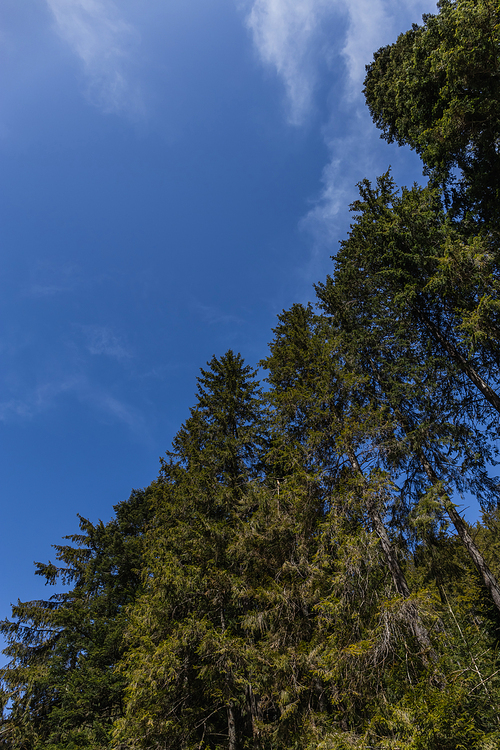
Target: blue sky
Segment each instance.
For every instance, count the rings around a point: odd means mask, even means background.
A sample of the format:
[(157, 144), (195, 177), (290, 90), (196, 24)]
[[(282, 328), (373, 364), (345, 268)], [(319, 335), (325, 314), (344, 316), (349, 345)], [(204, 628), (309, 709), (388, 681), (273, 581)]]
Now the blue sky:
[(156, 477), (159, 460), (194, 402), (197, 375), (208, 359), (232, 347), (252, 365), (265, 355), (277, 314), (295, 302), (313, 299), (312, 283), (323, 280), (349, 223), (348, 205), (356, 196), (355, 182), (381, 174), (391, 164), (399, 185), (422, 179), (419, 163), (410, 152), (385, 144), (371, 123), (361, 92), (364, 69), (374, 51), (436, 7), (428, 0), (119, 0), (3, 0), (0, 10), (0, 63), (4, 72), (0, 85), (0, 260), (2, 275), (0, 409), (2, 492), (0, 618), (10, 615), (10, 603), (51, 594), (33, 574), (33, 561), (52, 558), (51, 545), (77, 530), (77, 512), (95, 521), (110, 519), (112, 506)]

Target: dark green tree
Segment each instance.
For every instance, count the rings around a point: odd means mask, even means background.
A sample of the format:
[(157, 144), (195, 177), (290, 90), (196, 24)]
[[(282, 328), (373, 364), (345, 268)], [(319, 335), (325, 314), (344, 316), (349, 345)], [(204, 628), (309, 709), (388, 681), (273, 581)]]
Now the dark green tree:
[(483, 221), (498, 234), (498, 202), (500, 195), (500, 155), (498, 147), (500, 132), (500, 12), (496, 0), (440, 0), (437, 15), (424, 15), (422, 27), (415, 25), (394, 43), (379, 50), (368, 67), (365, 83), (365, 96), (374, 121), (388, 141), (409, 145), (418, 152), (433, 181), (445, 186), (451, 198), (455, 215)]
[[(365, 374), (349, 366), (348, 350), (340, 347), (341, 337), (329, 320), (314, 313), (311, 306), (294, 305), (291, 310), (279, 316), (280, 324), (275, 330), (275, 339), (271, 344), (271, 355), (262, 363), (270, 369), (269, 381), (272, 385), (269, 398), (275, 403), (279, 435), (295, 440), (303, 450), (302, 466), (315, 473), (323, 487), (324, 509), (331, 507), (339, 487), (347, 481), (348, 468), (359, 484), (358, 491), (365, 499), (365, 512), (374, 531), (378, 537), (384, 558), (398, 595), (409, 598), (410, 591), (385, 525), (383, 477), (378, 470), (381, 462), (377, 462), (377, 445), (382, 447), (393, 430), (390, 413), (381, 403), (374, 406), (364, 394)], [(428, 648), (430, 644), (424, 629), (416, 621), (415, 628), (422, 648)], [(362, 455), (369, 456), (367, 466), (372, 478), (366, 477), (361, 465), (363, 461)]]
[(57, 563), (37, 564), (37, 572), (50, 584), (64, 584), (71, 587), (45, 601), (19, 602), (13, 609), (13, 619), (1, 622), (0, 630), (9, 643), (4, 653), (10, 661), (0, 674), (5, 698), (10, 704), (0, 726), (0, 747), (26, 749), (108, 748), (113, 722), (122, 714), (124, 679), (114, 670), (124, 651), (125, 607), (133, 601), (140, 584), (144, 532), (149, 516), (148, 492), (134, 491), (128, 501), (115, 505), (115, 517), (108, 523), (93, 524), (85, 518), (80, 518), (80, 534), (69, 536), (67, 545), (55, 545)]
[[(434, 675), (437, 655), (424, 622), (436, 617), (428, 593), (412, 590), (405, 571), (408, 555), (386, 525), (386, 506), (392, 491), (391, 483), (380, 469), (377, 454), (394, 428), (387, 408), (374, 409), (364, 393), (364, 375), (347, 366), (348, 354), (339, 348), (339, 335), (325, 316), (315, 314), (311, 306), (295, 305), (280, 315), (269, 357), (262, 363), (269, 369), (269, 400), (273, 407), (273, 426), (271, 442), (272, 471), (278, 476), (280, 496), (302, 476), (303, 486), (309, 488), (300, 496), (301, 511), (295, 510), (298, 520), (307, 508), (313, 511), (308, 529), (309, 564), (302, 567), (303, 583), (313, 592), (310, 649), (302, 642), (299, 653), (307, 656), (308, 670), (301, 674), (302, 693), (314, 708), (305, 733), (307, 711), (301, 712), (300, 696), (295, 694), (295, 709), (303, 724), (297, 724), (293, 735), (299, 747), (314, 747), (322, 741), (326, 747), (363, 747), (362, 728), (386, 698), (381, 684), (392, 679), (394, 691), (403, 697), (406, 687), (400, 671), (403, 663), (417, 681), (424, 674)], [(284, 623), (274, 631), (275, 640), (286, 629)]]
[(123, 668), (128, 684), (127, 714), (117, 727), (117, 738), (128, 747), (210, 748), (223, 747), (235, 750), (243, 738), (253, 736), (251, 691), (245, 669), (245, 649), (241, 620), (249, 606), (241, 559), (232, 551), (242, 524), (251, 516), (255, 506), (254, 489), (260, 473), (264, 431), (258, 381), (241, 356), (230, 351), (220, 358), (214, 357), (198, 379), (197, 404), (175, 438), (153, 489), (154, 522), (148, 534), (144, 593), (131, 611), (129, 633), (130, 651)]
[(410, 490), (414, 503), (429, 481), (435, 489), (443, 481), (438, 495), (480, 572), (496, 604), (500, 610), (500, 590), (449, 497), (450, 488), (475, 493), (486, 506), (497, 499), (498, 483), (488, 475), (487, 466), (495, 454), (495, 446), (490, 443), (483, 429), (497, 409), (498, 395), (478, 372), (479, 368), (491, 370), (491, 361), (499, 355), (493, 347), (477, 345), (475, 351), (465, 349), (459, 315), (445, 294), (437, 295), (429, 283), (447, 235), (439, 203), (433, 201), (433, 192), (415, 188), (398, 196), (388, 175), (379, 179), (375, 190), (366, 181), (360, 185), (361, 200), (352, 205), (357, 217), (335, 261), (335, 275), (317, 288), (321, 303), (339, 337), (339, 345), (348, 366), (359, 378), (357, 398), (370, 402), (373, 410), (387, 413), (393, 425), (382, 438), (378, 453), (383, 467), (389, 470), (395, 482), (399, 472), (406, 476), (403, 489)]

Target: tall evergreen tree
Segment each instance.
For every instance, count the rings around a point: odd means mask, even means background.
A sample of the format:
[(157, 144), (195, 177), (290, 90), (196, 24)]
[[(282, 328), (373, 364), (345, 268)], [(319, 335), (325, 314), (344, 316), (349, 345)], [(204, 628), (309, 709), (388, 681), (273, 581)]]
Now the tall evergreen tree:
[(454, 215), (485, 222), (498, 236), (499, 224), (497, 207), (500, 194), (500, 157), (498, 151), (498, 139), (500, 131), (500, 92), (499, 85), (500, 53), (499, 10), (497, 0), (439, 0), (437, 14), (424, 14), (422, 26), (413, 25), (412, 29), (400, 35), (396, 42), (380, 49), (367, 69), (365, 96), (374, 121), (388, 141), (409, 145), (416, 150), (435, 183), (444, 185), (451, 198)]
[(235, 750), (242, 735), (252, 733), (251, 708), (248, 679), (245, 675), (242, 619), (248, 605), (248, 597), (242, 577), (242, 561), (232, 551), (241, 523), (251, 515), (254, 504), (252, 482), (259, 476), (261, 451), (264, 436), (258, 383), (251, 368), (245, 365), (241, 356), (230, 351), (220, 358), (214, 357), (198, 379), (197, 405), (175, 438), (154, 488), (155, 521), (148, 535), (144, 593), (131, 612), (130, 638), (131, 650), (124, 667), (129, 687), (127, 713), (117, 730), (117, 738), (128, 747), (159, 747), (185, 748), (222, 746)]
[[(358, 398), (367, 398), (375, 409), (385, 409), (392, 421), (392, 426), (381, 447), (382, 465), (391, 471), (406, 473), (405, 488), (412, 487), (419, 493), (425, 493), (425, 480), (436, 487), (441, 480), (460, 490), (475, 492), (482, 503), (496, 502), (498, 483), (488, 476), (487, 465), (496, 452), (481, 427), (496, 407), (497, 393), (478, 375), (478, 365), (490, 366), (490, 352), (478, 346), (476, 352), (460, 354), (461, 342), (460, 321), (456, 321), (445, 301), (429, 292), (427, 281), (432, 274), (444, 235), (440, 221), (440, 207), (430, 199), (421, 201), (419, 190), (408, 191), (399, 199), (393, 191), (392, 181), (384, 175), (374, 191), (366, 181), (360, 186), (361, 200), (352, 205), (358, 216), (335, 261), (335, 275), (317, 288), (321, 303), (338, 333), (342, 351), (359, 377)], [(444, 489), (440, 496), (446, 510), (479, 570), (496, 604), (500, 609), (500, 589)], [(443, 336), (431, 337), (434, 330), (444, 331)]]
[[(298, 304), (280, 315), (266, 360), (269, 388), (263, 399), (255, 374), (234, 351), (212, 359), (198, 377), (197, 403), (176, 436), (156, 482), (117, 507), (113, 522), (95, 525), (81, 518), (81, 533), (57, 548), (58, 565), (38, 565), (47, 582), (68, 582), (72, 588), (44, 602), (18, 603), (12, 620), (1, 624), (11, 662), (2, 672), (2, 702), (11, 701), (0, 726), (0, 747), (24, 750), (112, 747), (116, 750), (365, 750), (486, 750), (500, 745), (498, 638), (498, 483), (489, 470), (495, 459), (500, 407), (500, 364), (498, 116), (499, 9), (493, 0), (440, 0), (438, 12), (377, 53), (367, 75), (365, 91), (372, 115), (386, 138), (417, 149), (431, 178), (429, 187), (397, 191), (389, 175), (361, 184), (354, 223), (336, 258), (334, 274), (316, 287), (321, 311)], [(470, 527), (452, 502), (462, 492), (474, 493), (483, 508), (483, 522)]]
[(37, 564), (37, 572), (50, 584), (64, 584), (72, 586), (45, 601), (19, 602), (13, 609), (13, 619), (1, 622), (0, 630), (9, 643), (4, 652), (11, 662), (0, 673), (4, 696), (10, 705), (0, 725), (0, 747), (32, 750), (74, 748), (109, 748), (111, 725), (122, 712), (124, 680), (114, 669), (124, 650), (125, 607), (133, 601), (139, 587), (144, 532), (149, 516), (148, 492), (134, 491), (128, 501), (115, 505), (115, 517), (108, 523), (94, 524), (80, 517), (80, 533), (67, 537), (69, 544), (55, 546), (57, 563)]
[(387, 433), (391, 431), (390, 414), (382, 407), (372, 411), (369, 399), (363, 396), (364, 374), (347, 365), (346, 352), (339, 348), (339, 337), (333, 326), (322, 317), (313, 313), (311, 306), (294, 305), (292, 309), (280, 316), (280, 325), (275, 331), (276, 337), (271, 346), (272, 355), (263, 362), (270, 369), (271, 397), (275, 402), (280, 433), (300, 436), (300, 443), (305, 445), (309, 464), (320, 474), (326, 491), (325, 504), (329, 504), (339, 483), (344, 482), (347, 464), (360, 483), (367, 500), (366, 510), (378, 537), (398, 594), (407, 597), (410, 592), (383, 521), (384, 512), (378, 508), (381, 497), (380, 491), (375, 491), (372, 498), (357, 453), (369, 451), (369, 471), (378, 464), (375, 455), (376, 445), (384, 442)]

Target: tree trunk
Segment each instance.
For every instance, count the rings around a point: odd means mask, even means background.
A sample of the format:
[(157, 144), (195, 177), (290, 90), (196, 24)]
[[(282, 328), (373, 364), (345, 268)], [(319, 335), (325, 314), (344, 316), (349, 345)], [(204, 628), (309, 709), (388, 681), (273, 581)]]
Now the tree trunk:
[(431, 321), (426, 313), (418, 306), (414, 307), (416, 315), (424, 325), (428, 328), (436, 342), (442, 346), (450, 358), (454, 360), (475, 386), (480, 390), (483, 395), (496, 411), (500, 413), (500, 398), (496, 392), (481, 377), (455, 346), (441, 331), (438, 326)]
[(252, 689), (252, 685), (248, 683), (247, 690), (247, 700), (251, 718), (251, 724), (254, 750), (260, 750), (260, 733), (257, 722), (258, 720), (258, 713), (256, 701), (255, 696)]
[[(385, 559), (392, 576), (395, 587), (399, 594), (407, 599), (410, 595), (410, 591), (403, 572), (399, 565), (397, 558), (381, 517), (378, 511), (372, 502), (369, 502), (368, 509), (368, 513), (372, 522), (375, 531), (380, 540)], [(365, 481), (364, 475), (354, 452), (349, 449), (347, 453), (352, 467)]]
[(234, 705), (231, 701), (228, 706), (228, 750), (236, 750), (237, 745), (236, 726), (236, 721)]
[[(373, 503), (369, 501), (368, 508), (368, 512), (375, 531), (380, 540), (381, 545), (386, 563), (390, 571), (393, 581), (395, 587), (400, 596), (404, 598), (409, 598), (410, 594), (410, 590), (403, 572), (400, 566), (394, 549), (391, 543), (381, 516)], [(415, 617), (412, 627), (415, 636), (422, 650), (430, 653), (431, 657), (435, 660), (437, 657), (432, 648), (428, 632), (421, 622), (415, 606)], [(348, 450), (347, 454), (352, 467), (363, 479), (366, 482), (365, 478), (356, 456), (352, 450)]]
[[(469, 533), (467, 527), (462, 518), (447, 495), (443, 493), (441, 498), (444, 508), (475, 565), (483, 581), (485, 586), (490, 593), (497, 608), (500, 612), (500, 588), (494, 576), (489, 569), (483, 557)], [(437, 484), (439, 480), (432, 467), (423, 453), (419, 453), (425, 471), (429, 479), (433, 485)]]

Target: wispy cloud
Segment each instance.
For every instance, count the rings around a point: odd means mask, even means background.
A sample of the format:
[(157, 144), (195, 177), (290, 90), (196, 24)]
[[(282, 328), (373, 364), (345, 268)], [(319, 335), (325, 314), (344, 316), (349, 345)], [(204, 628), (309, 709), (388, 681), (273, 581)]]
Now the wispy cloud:
[(7, 422), (16, 418), (32, 418), (52, 407), (59, 396), (65, 393), (72, 391), (79, 390), (82, 385), (81, 379), (77, 377), (72, 377), (65, 380), (56, 380), (41, 384), (24, 394), (22, 398), (11, 398), (0, 402), (0, 421)]
[[(361, 86), (366, 66), (379, 46), (393, 40), (400, 21), (419, 20), (422, 13), (435, 8), (435, 3), (430, 0), (253, 0), (245, 21), (252, 33), (254, 43), (261, 59), (274, 68), (284, 83), (291, 109), (291, 122), (299, 125), (310, 107), (318, 75), (318, 69), (321, 64), (331, 65), (341, 54), (345, 63), (345, 93), (350, 98), (361, 96)], [(342, 71), (335, 71), (335, 77), (342, 75)], [(331, 24), (337, 20), (336, 28)]]
[(338, 241), (348, 228), (349, 222), (347, 208), (358, 196), (356, 184), (366, 177), (372, 178), (387, 168), (387, 164), (381, 165), (375, 156), (379, 137), (372, 127), (368, 117), (353, 117), (350, 134), (339, 138), (329, 136), (326, 128), (325, 138), (330, 156), (329, 160), (323, 169), (321, 189), (310, 210), (300, 221), (300, 227), (312, 237), (313, 242), (310, 256), (307, 262), (300, 270), (301, 278), (309, 284), (316, 282), (330, 264), (330, 256), (334, 255), (338, 248)]
[(395, 41), (398, 34), (410, 27), (411, 23), (420, 22), (423, 13), (436, 11), (436, 0), (336, 0), (344, 6), (349, 19), (342, 50), (347, 65), (348, 77), (347, 94), (352, 98), (361, 97), (362, 84), (365, 76), (365, 66), (372, 60), (374, 52), (381, 46)]
[(131, 357), (130, 353), (119, 338), (113, 333), (109, 327), (93, 325), (82, 326), (87, 340), (87, 350), (94, 355), (103, 355), (118, 359), (123, 359)]
[(394, 18), (390, 11), (390, 4), (385, 0), (350, 0), (346, 4), (349, 20), (342, 51), (346, 63), (348, 76), (347, 89), (347, 97), (354, 99), (360, 95), (365, 72), (365, 65), (370, 62), (374, 52), (381, 46), (388, 31), (393, 28)]
[(82, 62), (88, 81), (88, 95), (91, 101), (107, 112), (125, 111), (132, 114), (140, 114), (143, 108), (140, 94), (127, 73), (126, 65), (131, 49), (139, 42), (139, 35), (133, 26), (122, 18), (118, 9), (112, 0), (46, 0), (55, 20), (59, 34), (69, 45)]
[(45, 412), (58, 407), (59, 399), (65, 395), (69, 395), (94, 411), (99, 421), (122, 423), (138, 440), (148, 444), (152, 442), (146, 419), (140, 409), (120, 399), (98, 384), (90, 381), (83, 373), (65, 379), (56, 379), (42, 383), (31, 389), (25, 389), (21, 397), (14, 397), (0, 401), (0, 422), (8, 423), (21, 420), (30, 420)]
[(80, 268), (74, 264), (62, 263), (50, 263), (45, 261), (35, 264), (30, 271), (30, 278), (29, 283), (24, 292), (25, 295), (31, 297), (52, 297), (52, 296), (73, 291), (78, 285), (82, 283), (82, 276)]
[[(289, 121), (296, 126), (302, 124), (314, 106), (315, 92), (326, 88), (317, 86), (321, 71), (330, 70), (332, 85), (326, 92), (327, 115), (322, 127), (323, 136), (329, 152), (329, 159), (323, 171), (322, 188), (312, 208), (300, 223), (314, 236), (314, 247), (309, 268), (304, 270), (308, 282), (317, 269), (316, 259), (326, 246), (336, 250), (331, 241), (338, 238), (338, 218), (345, 215), (346, 206), (356, 197), (355, 183), (379, 167), (373, 156), (378, 137), (367, 115), (362, 94), (365, 66), (379, 47), (394, 40), (399, 33), (421, 19), (422, 13), (435, 11), (435, 0), (253, 0), (246, 21), (252, 33), (255, 46), (262, 61), (272, 67), (283, 81), (290, 108)], [(343, 131), (349, 126), (349, 135), (339, 138), (338, 121), (341, 117)], [(333, 96), (333, 84), (337, 95)]]
[(311, 105), (312, 97), (316, 82), (315, 56), (313, 43), (316, 38), (321, 21), (335, 5), (331, 0), (255, 0), (247, 19), (247, 26), (251, 29), (258, 52), (264, 62), (274, 67), (284, 83), (290, 107), (289, 119), (292, 124), (300, 124)]
[(92, 414), (95, 422), (121, 425), (131, 432), (138, 441), (150, 445), (151, 437), (146, 416), (138, 404), (137, 389), (130, 389), (130, 377), (117, 381), (115, 373), (110, 380), (109, 365), (104, 364), (97, 375), (91, 363), (94, 356), (99, 355), (119, 360), (123, 365), (123, 360), (132, 356), (123, 341), (107, 326), (86, 325), (78, 327), (79, 335), (75, 341), (66, 341), (64, 348), (49, 346), (49, 352), (33, 351), (32, 355), (36, 361), (36, 367), (27, 364), (26, 346), (33, 346), (33, 342), (11, 342), (0, 341), (0, 348), (7, 365), (0, 380), (0, 423), (28, 422), (48, 412), (56, 412), (67, 407), (67, 401), (83, 406), (85, 412)]
[(95, 389), (85, 391), (82, 395), (83, 399), (94, 406), (99, 412), (103, 416), (122, 423), (139, 439), (146, 443), (151, 443), (151, 437), (145, 417), (139, 409), (118, 399), (109, 393)]
[(204, 321), (211, 325), (240, 325), (244, 322), (242, 318), (235, 315), (225, 313), (215, 306), (206, 305), (196, 302), (194, 305)]

